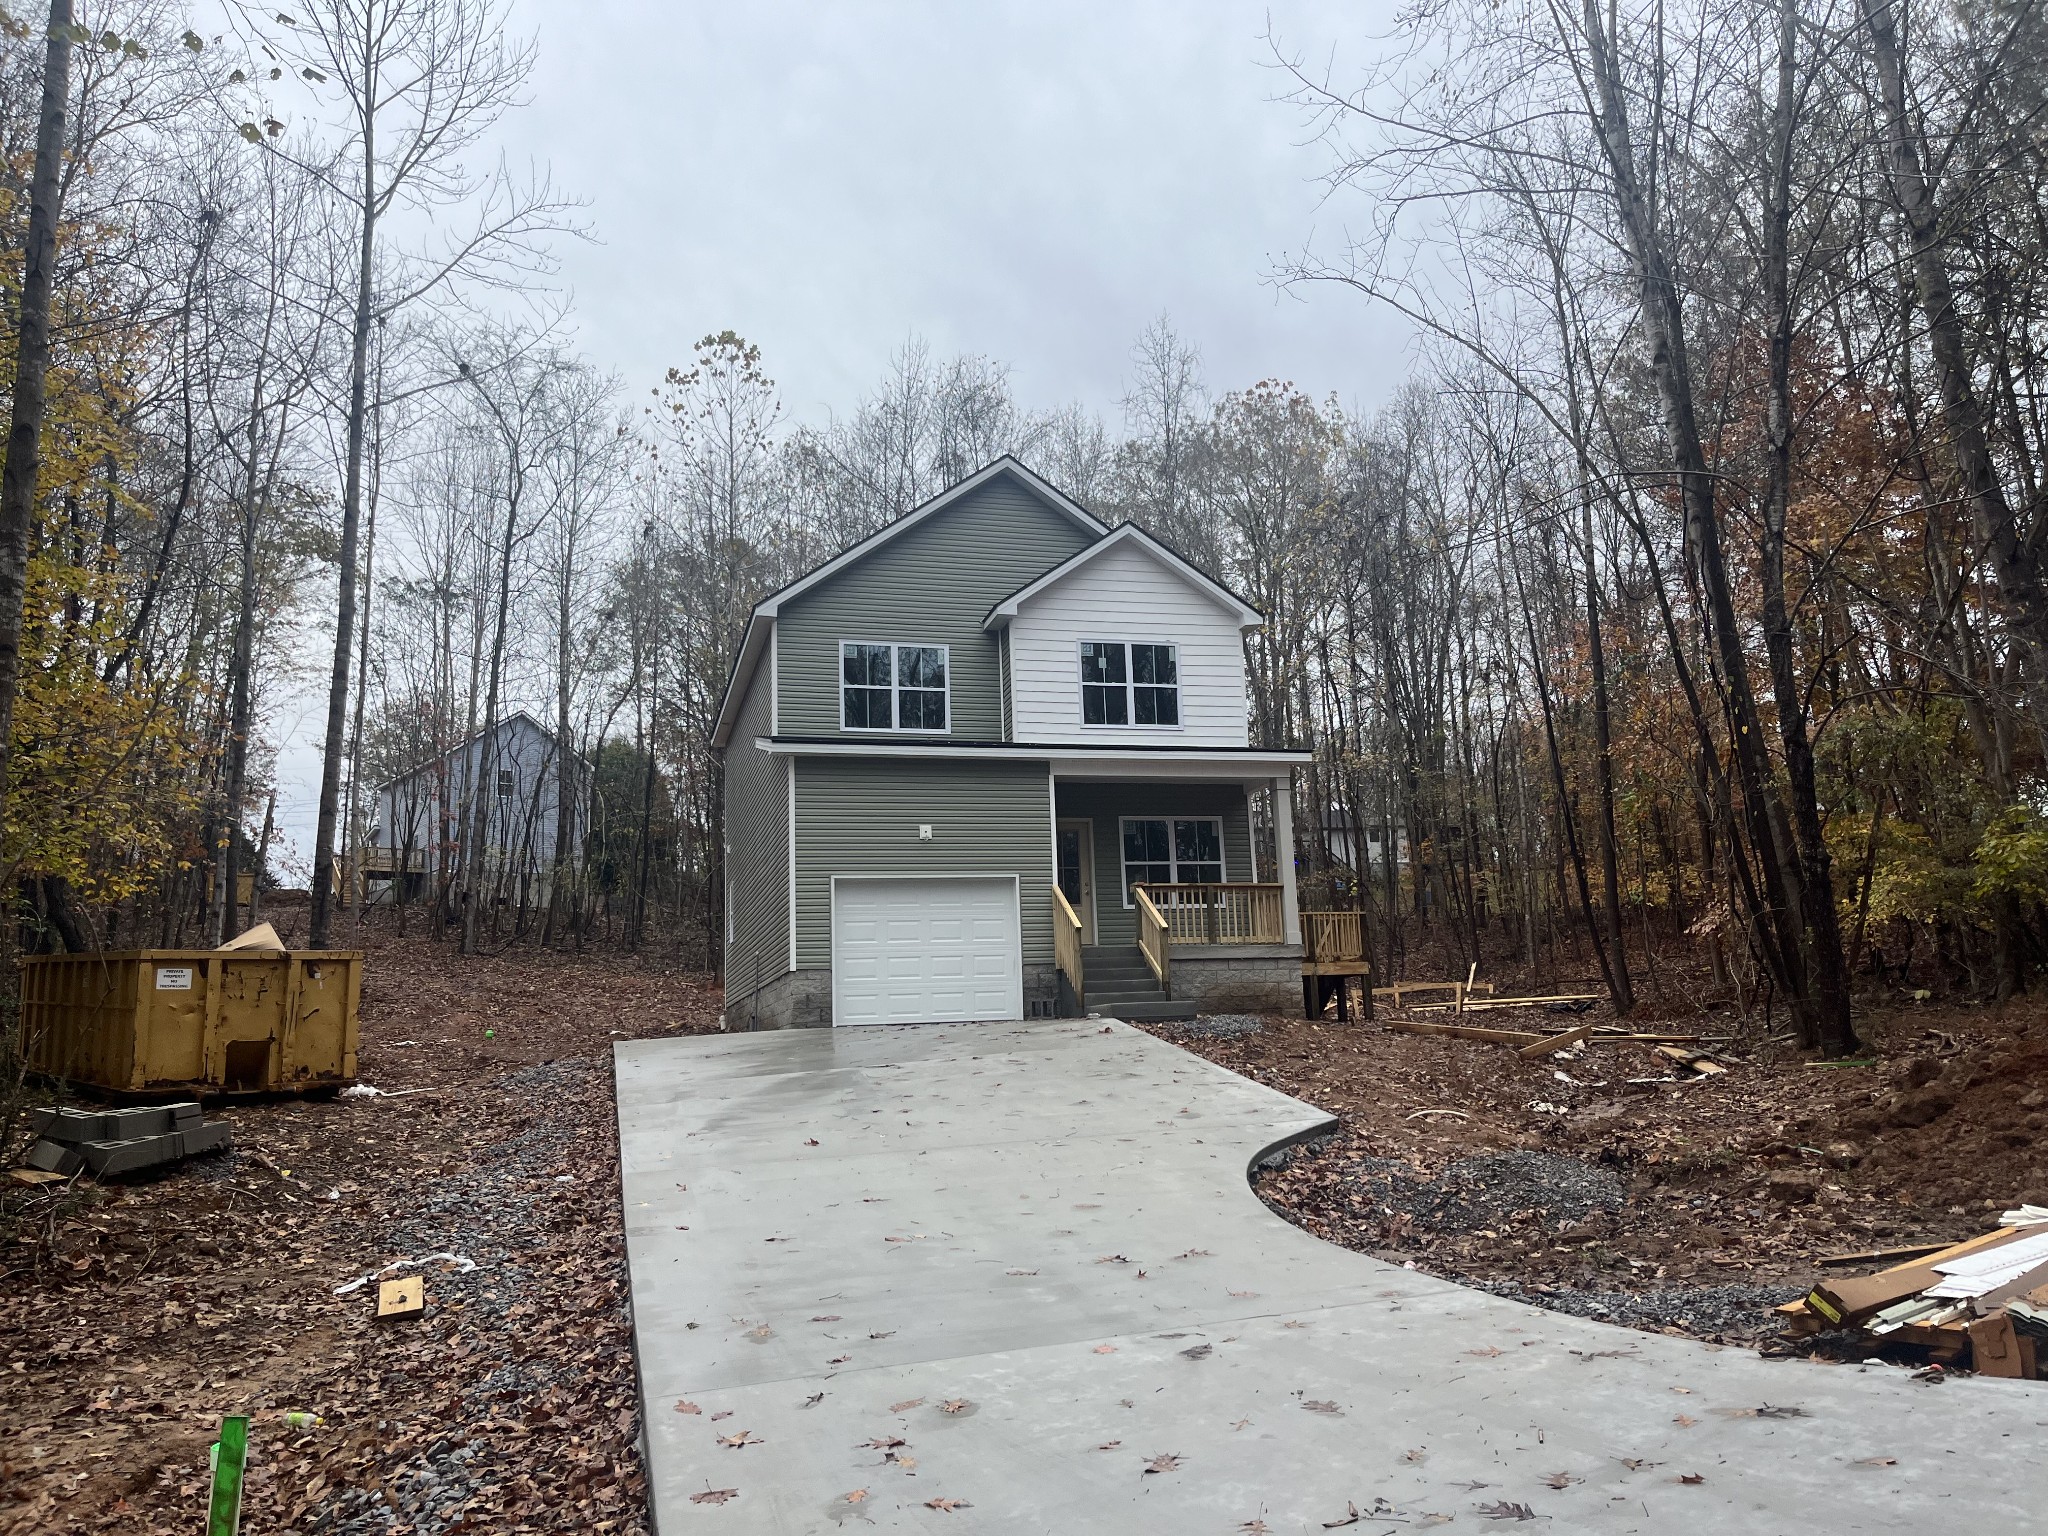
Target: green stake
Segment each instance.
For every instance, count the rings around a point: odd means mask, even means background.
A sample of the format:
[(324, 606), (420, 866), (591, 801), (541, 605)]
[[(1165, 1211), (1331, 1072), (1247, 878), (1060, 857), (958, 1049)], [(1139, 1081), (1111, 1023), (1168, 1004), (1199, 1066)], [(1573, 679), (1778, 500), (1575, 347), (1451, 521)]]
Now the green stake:
[(214, 1446), (214, 1470), (207, 1536), (239, 1536), (243, 1480), (247, 1448), (248, 1418), (232, 1415), (223, 1419), (220, 1440)]

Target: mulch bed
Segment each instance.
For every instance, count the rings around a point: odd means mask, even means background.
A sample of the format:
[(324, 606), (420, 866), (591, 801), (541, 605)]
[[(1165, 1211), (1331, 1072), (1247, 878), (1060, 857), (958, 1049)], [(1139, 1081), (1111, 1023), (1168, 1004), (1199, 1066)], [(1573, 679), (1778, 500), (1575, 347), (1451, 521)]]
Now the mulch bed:
[[(248, 1533), (645, 1532), (646, 1523), (619, 1206), (610, 1053), (613, 1040), (715, 1029), (719, 995), (708, 979), (628, 957), (515, 952), (464, 959), (449, 947), (375, 930), (344, 941), (367, 949), (360, 1079), (396, 1096), (209, 1106), (233, 1124), (233, 1150), (127, 1185), (7, 1187), (0, 1197), (5, 1329), (0, 1371), (0, 1532), (190, 1533), (203, 1522), (207, 1449), (224, 1414), (250, 1414), (252, 1454), (243, 1528)], [(394, 1260), (456, 1254), (424, 1266), (429, 1310), (418, 1322), (374, 1324), (374, 1281), (338, 1297), (335, 1288)], [(317, 1413), (323, 1422), (301, 1432), (284, 1421), (287, 1411)]]
[[(1641, 1044), (1597, 1044), (1529, 1063), (1505, 1046), (1399, 1033), (1375, 1024), (1269, 1018), (1255, 1034), (1155, 1027), (1160, 1036), (1339, 1116), (1339, 1132), (1259, 1173), (1257, 1191), (1277, 1213), (1332, 1242), (1553, 1308), (1661, 1332), (1746, 1344), (1776, 1334), (1769, 1308), (1811, 1286), (1820, 1256), (1971, 1236), (2018, 1202), (2048, 1203), (2048, 1010), (2023, 998), (2005, 1007), (1887, 1005), (1859, 1011), (1859, 1029), (1870, 1046), (1868, 1065), (1809, 1064), (1782, 1042), (1745, 1043), (1732, 1017), (1697, 1013), (1646, 1027), (1726, 1037), (1723, 1074), (1695, 1079)], [(1530, 1028), (1611, 1019), (1605, 1006), (1581, 1019), (1475, 1012), (1468, 1023)]]

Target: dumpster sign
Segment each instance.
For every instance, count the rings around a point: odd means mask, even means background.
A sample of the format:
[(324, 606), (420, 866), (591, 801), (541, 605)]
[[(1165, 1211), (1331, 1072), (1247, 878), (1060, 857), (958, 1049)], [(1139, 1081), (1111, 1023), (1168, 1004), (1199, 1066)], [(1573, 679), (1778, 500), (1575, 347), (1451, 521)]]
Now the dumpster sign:
[(194, 968), (187, 966), (182, 967), (157, 967), (155, 974), (155, 986), (158, 991), (175, 990), (192, 990), (194, 983)]

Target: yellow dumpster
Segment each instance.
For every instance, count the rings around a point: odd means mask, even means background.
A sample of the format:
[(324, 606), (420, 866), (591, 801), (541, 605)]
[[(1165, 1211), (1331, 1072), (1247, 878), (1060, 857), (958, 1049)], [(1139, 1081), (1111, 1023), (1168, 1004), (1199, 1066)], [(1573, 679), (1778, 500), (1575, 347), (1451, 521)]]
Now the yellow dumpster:
[(344, 1087), (356, 1078), (361, 952), (165, 949), (31, 957), (21, 961), (21, 1022), (25, 1056), (31, 1069), (45, 1076), (122, 1094), (295, 1092)]

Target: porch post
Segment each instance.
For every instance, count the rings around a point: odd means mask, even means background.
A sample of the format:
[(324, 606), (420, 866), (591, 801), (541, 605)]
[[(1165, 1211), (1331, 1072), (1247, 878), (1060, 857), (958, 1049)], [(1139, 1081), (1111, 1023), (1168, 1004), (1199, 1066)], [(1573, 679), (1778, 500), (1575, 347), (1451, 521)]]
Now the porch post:
[(1275, 855), (1282, 892), (1283, 938), (1287, 944), (1301, 944), (1301, 931), (1297, 897), (1292, 815), (1291, 774), (1272, 778)]

